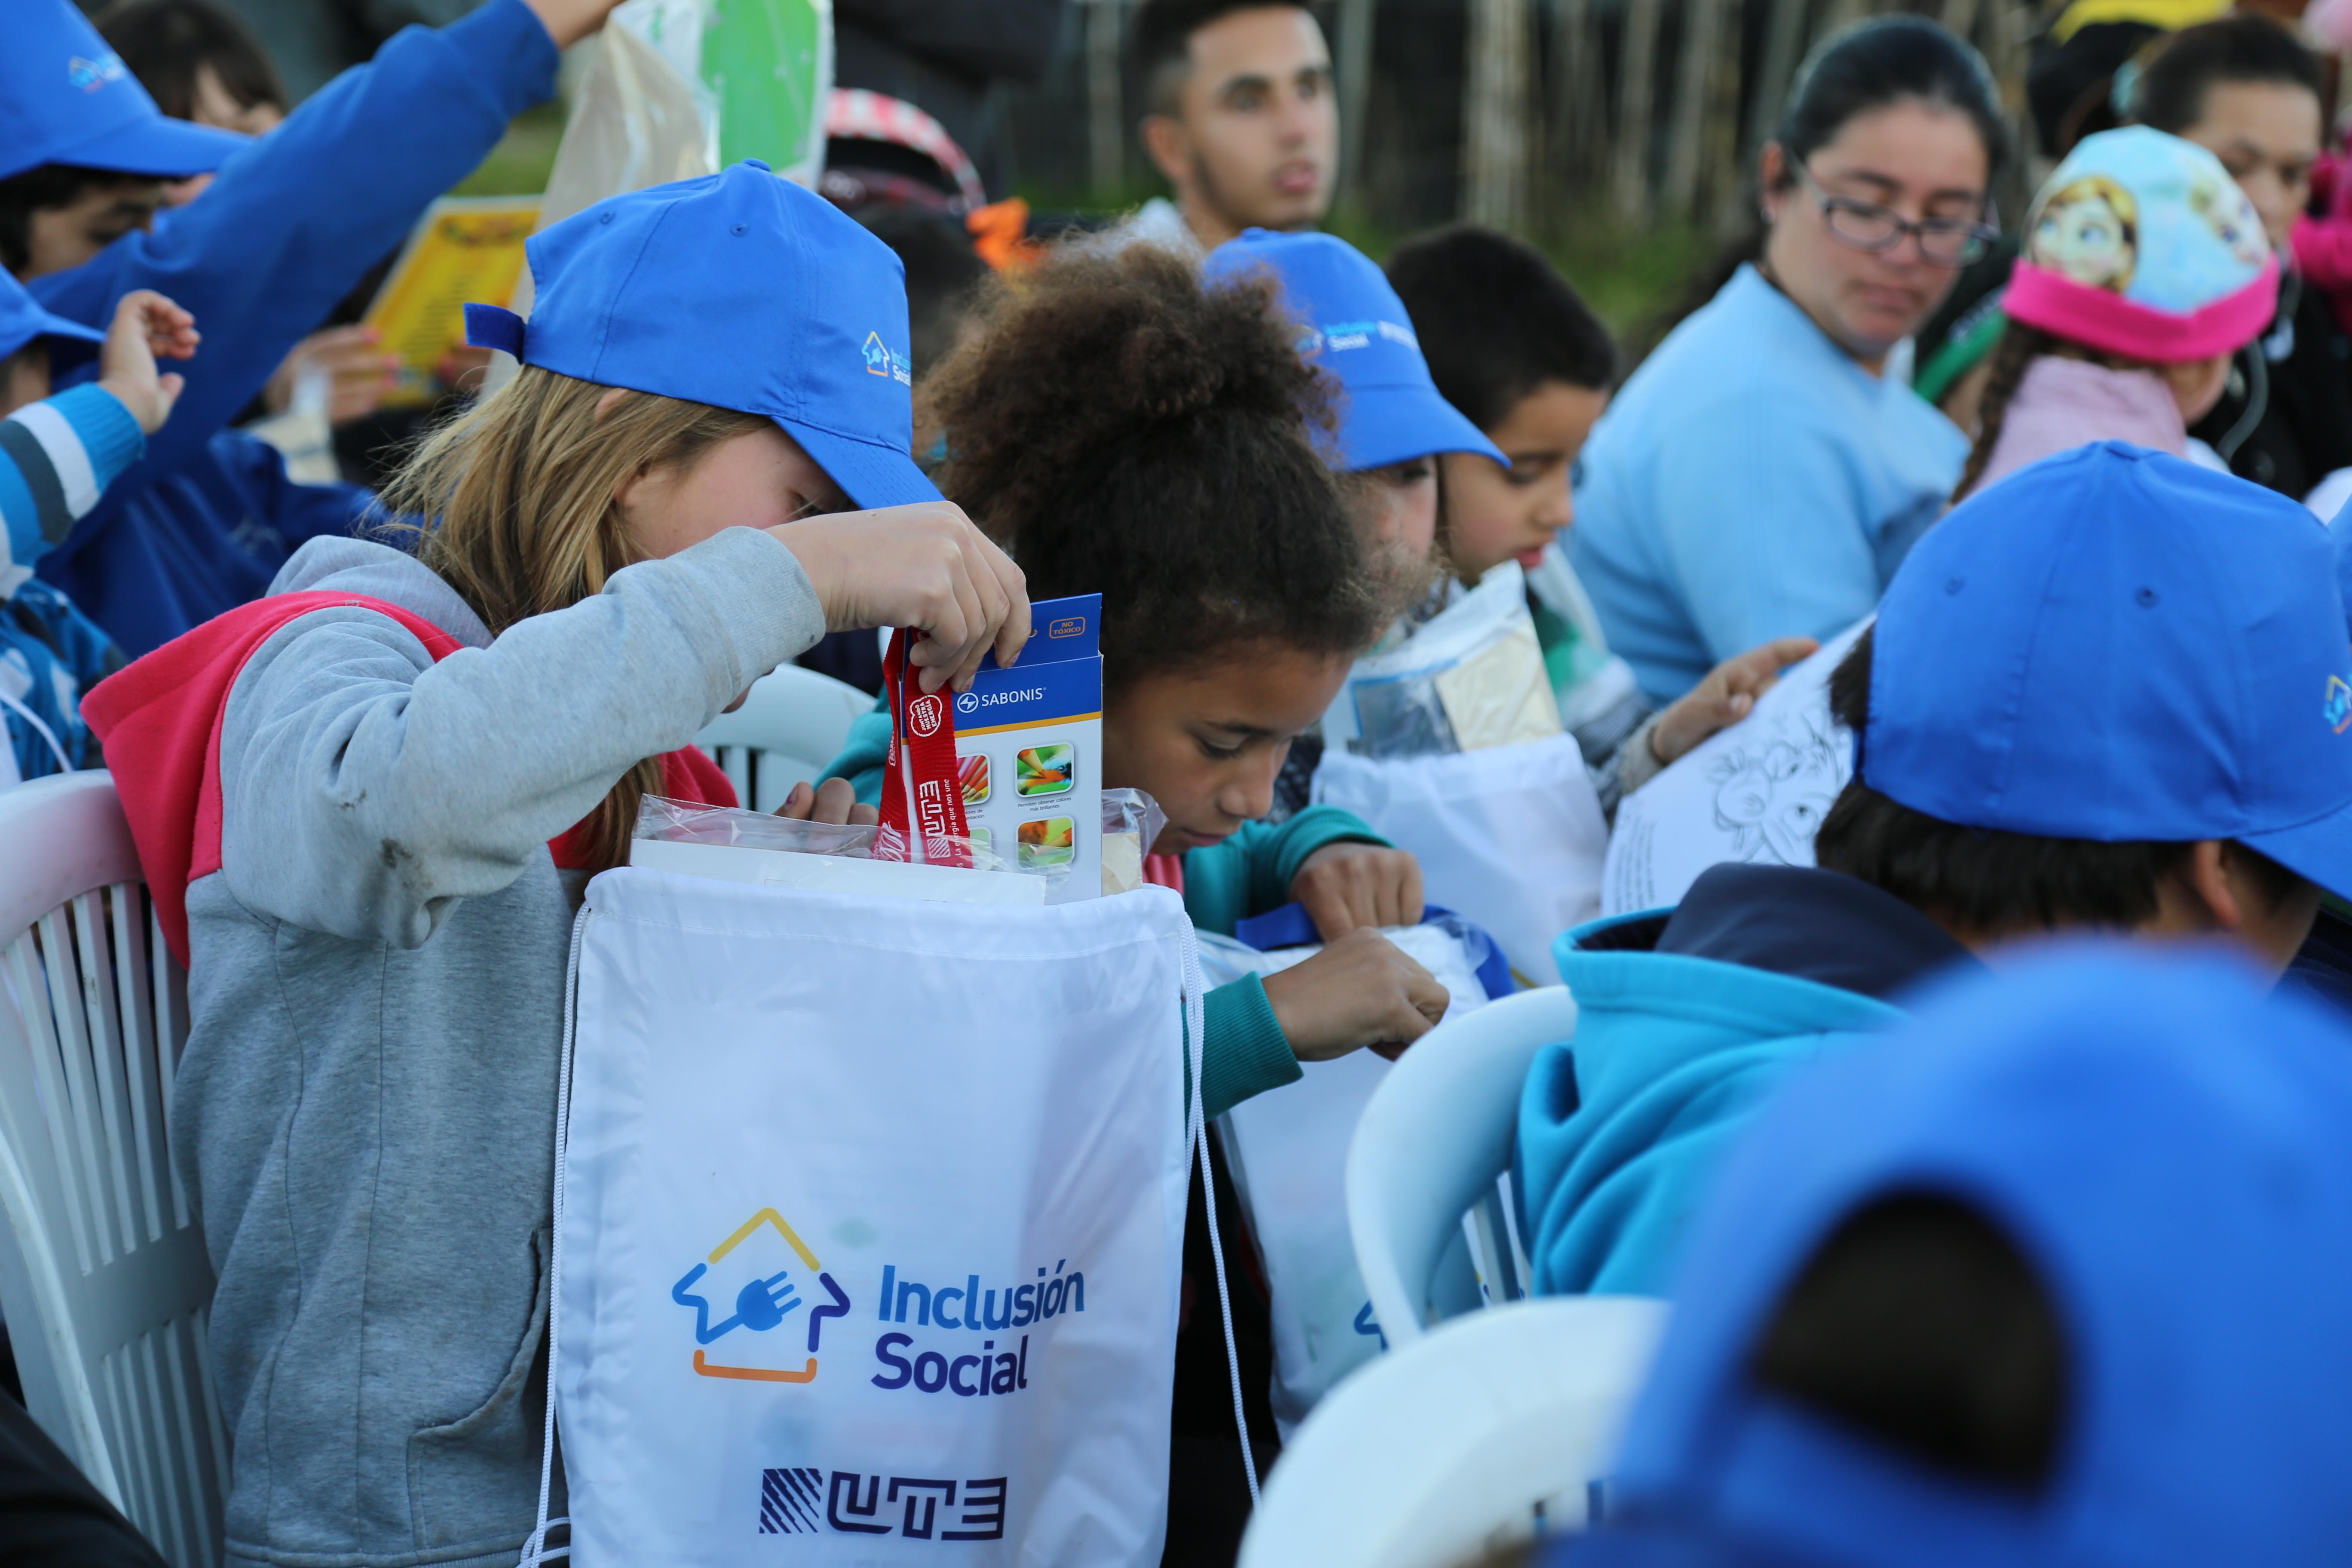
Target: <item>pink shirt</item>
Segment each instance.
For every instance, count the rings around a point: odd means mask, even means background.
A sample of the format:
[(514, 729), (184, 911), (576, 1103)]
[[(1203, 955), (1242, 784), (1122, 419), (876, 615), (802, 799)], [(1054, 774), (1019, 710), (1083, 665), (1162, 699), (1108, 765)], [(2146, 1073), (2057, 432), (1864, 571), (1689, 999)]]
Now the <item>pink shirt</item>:
[(2166, 384), (2152, 371), (2112, 369), (2089, 362), (2046, 354), (2032, 363), (2007, 409), (2000, 437), (1970, 495), (2008, 474), (2050, 456), (2098, 440), (2116, 439), (2179, 457), (2187, 455), (2187, 434), (2179, 405)]

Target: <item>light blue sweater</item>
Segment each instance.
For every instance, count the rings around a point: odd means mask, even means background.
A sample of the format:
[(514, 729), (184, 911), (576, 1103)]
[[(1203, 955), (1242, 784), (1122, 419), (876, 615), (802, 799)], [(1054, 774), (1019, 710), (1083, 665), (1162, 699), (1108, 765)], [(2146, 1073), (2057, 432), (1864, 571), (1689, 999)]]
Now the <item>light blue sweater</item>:
[(1660, 707), (1684, 694), (1719, 661), (1778, 636), (1828, 637), (1869, 614), (1910, 547), (1940, 513), (1965, 462), (1969, 444), (1956, 426), (1902, 384), (1868, 374), (1752, 267), (1743, 267), (1708, 304), (1682, 323), (1633, 375), (1596, 427), (1582, 455), (1570, 548), (1573, 567), (1594, 602), (1612, 649), (1631, 663), (1643, 689)]

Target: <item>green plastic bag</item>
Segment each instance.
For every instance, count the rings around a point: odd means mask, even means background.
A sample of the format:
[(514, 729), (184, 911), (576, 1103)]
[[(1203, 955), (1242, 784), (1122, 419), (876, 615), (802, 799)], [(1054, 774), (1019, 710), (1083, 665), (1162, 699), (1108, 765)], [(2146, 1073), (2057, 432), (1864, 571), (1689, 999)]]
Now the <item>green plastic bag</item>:
[(834, 79), (831, 0), (633, 0), (615, 15), (705, 90), (704, 112), (713, 135), (718, 167), (755, 157), (799, 184), (814, 185), (824, 166), (824, 115)]

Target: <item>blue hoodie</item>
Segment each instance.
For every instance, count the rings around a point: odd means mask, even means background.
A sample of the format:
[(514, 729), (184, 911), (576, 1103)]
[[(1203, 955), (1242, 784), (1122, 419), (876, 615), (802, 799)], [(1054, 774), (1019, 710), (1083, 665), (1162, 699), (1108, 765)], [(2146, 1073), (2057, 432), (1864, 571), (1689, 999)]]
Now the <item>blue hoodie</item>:
[[(411, 229), (427, 205), (478, 165), (515, 115), (551, 93), (558, 52), (541, 22), (520, 0), (495, 0), (440, 31), (409, 27), (302, 105), (283, 125), (227, 162), (203, 196), (149, 234), (130, 234), (83, 266), (30, 280), (27, 289), (54, 313), (103, 329), (124, 292), (154, 288), (193, 312), (205, 339), (172, 417), (149, 442), (147, 454), (37, 567), (136, 657), (228, 608), (259, 596), (295, 547), (315, 534), (348, 531), (367, 500), (357, 487), (291, 484), (274, 449), (226, 426), (259, 391), (289, 350)], [(95, 378), (94, 361), (59, 384)]]
[(1766, 1100), (1798, 1068), (1901, 1021), (1905, 1014), (1889, 1001), (1933, 972), (1977, 962), (1955, 941), (1911, 906), (1859, 879), (1818, 868), (1725, 864), (1702, 874), (1678, 907), (1585, 924), (1560, 938), (1554, 955), (1580, 1008), (1575, 1039), (1543, 1047), (1522, 1092), (1515, 1178), (1537, 1294), (1666, 1294), (1685, 1229), (1707, 1191), (1717, 1160)]

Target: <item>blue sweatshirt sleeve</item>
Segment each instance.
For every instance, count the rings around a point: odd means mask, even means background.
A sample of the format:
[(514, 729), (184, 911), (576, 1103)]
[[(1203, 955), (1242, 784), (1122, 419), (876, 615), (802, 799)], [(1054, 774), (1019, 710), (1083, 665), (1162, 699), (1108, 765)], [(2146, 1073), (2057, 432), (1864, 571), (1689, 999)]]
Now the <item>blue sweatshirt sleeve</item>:
[(851, 782), (857, 803), (878, 806), (889, 738), (889, 719), (882, 700), (877, 699), (875, 708), (854, 721), (847, 733), (843, 751), (817, 773), (819, 781), (838, 777)]
[(145, 438), (126, 405), (103, 387), (89, 384), (22, 407), (0, 422), (0, 574), (11, 567), (28, 567), (65, 536), (145, 448)]
[(179, 367), (187, 384), (171, 419), (157, 434), (138, 473), (164, 473), (199, 449), (253, 398), (295, 343), (313, 330), (370, 268), (404, 239), (427, 205), (478, 166), (517, 113), (551, 94), (558, 56), (551, 37), (521, 0), (492, 0), (468, 16), (440, 31), (409, 27), (387, 42), (370, 64), (350, 69), (299, 107), (283, 124), (227, 161), (203, 195), (152, 233), (127, 235), (84, 266), (35, 279), (27, 287), (43, 305), (67, 318), (103, 328), (122, 294), (141, 287), (157, 289), (192, 312), (205, 341), (196, 357)]
[(1874, 609), (1882, 589), (1879, 561), (1847, 439), (1825, 426), (1825, 411), (1751, 399), (1690, 416), (1677, 437), (1664, 444), (1654, 467), (1655, 516), (1665, 568), (1714, 663), (1776, 637), (1807, 635), (1827, 639)]

